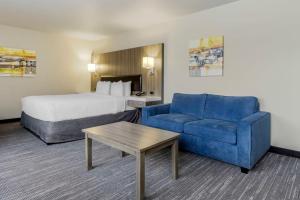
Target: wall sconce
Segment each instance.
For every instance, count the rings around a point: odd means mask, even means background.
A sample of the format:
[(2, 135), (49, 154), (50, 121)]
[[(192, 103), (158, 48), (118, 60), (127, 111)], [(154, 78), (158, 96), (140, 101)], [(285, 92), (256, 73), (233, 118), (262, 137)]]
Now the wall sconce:
[(88, 70), (91, 74), (91, 91), (95, 91), (96, 89), (96, 84), (100, 77), (98, 73), (96, 71), (96, 64), (93, 64), (91, 63), (87, 65), (87, 68)]
[(88, 64), (88, 71), (92, 73), (96, 72), (96, 65), (94, 64)]
[(143, 57), (143, 68), (147, 68), (146, 69), (150, 70), (150, 75), (154, 75), (154, 58), (152, 57)]

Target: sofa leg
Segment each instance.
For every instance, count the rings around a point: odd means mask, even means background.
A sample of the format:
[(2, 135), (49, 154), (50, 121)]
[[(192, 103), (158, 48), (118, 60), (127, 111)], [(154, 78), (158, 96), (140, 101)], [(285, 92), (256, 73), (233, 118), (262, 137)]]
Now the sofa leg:
[(241, 167), (241, 173), (248, 174), (249, 170), (249, 169)]

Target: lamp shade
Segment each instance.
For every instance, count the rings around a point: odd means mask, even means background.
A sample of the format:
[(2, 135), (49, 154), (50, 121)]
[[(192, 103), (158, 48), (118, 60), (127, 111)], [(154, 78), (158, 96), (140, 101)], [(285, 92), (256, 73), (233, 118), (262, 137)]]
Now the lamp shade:
[(95, 72), (96, 70), (96, 65), (94, 64), (88, 64), (88, 71), (91, 72)]
[(154, 67), (154, 58), (152, 57), (143, 57), (143, 67), (147, 69), (153, 69)]

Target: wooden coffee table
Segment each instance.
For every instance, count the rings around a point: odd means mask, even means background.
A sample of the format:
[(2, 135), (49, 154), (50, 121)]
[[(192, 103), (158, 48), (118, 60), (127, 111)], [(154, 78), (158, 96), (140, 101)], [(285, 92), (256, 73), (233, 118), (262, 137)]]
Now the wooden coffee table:
[(122, 156), (126, 153), (136, 156), (136, 191), (137, 199), (140, 200), (144, 198), (145, 184), (145, 154), (157, 151), (167, 147), (171, 147), (172, 151), (172, 175), (173, 179), (177, 179), (178, 173), (177, 158), (178, 160), (178, 142), (179, 134), (177, 133), (159, 129), (131, 123), (127, 122), (119, 122), (110, 124), (94, 127), (82, 130), (85, 134), (86, 161), (86, 165), (88, 170), (92, 169), (92, 140), (102, 143), (122, 151)]

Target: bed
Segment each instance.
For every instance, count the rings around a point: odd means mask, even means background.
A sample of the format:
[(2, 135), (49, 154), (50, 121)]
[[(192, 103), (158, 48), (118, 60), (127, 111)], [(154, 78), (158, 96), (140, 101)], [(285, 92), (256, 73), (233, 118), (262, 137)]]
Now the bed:
[[(22, 100), (22, 107), (21, 124), (37, 136), (43, 141), (48, 144), (66, 142), (83, 139), (85, 135), (80, 131), (85, 128), (121, 121), (136, 122), (139, 118), (137, 110), (127, 106), (126, 101), (127, 101), (126, 97), (105, 95), (95, 93), (94, 91), (90, 93), (60, 95), (49, 95), (24, 97)], [(116, 82), (121, 80), (124, 81), (131, 81), (131, 87), (132, 93), (137, 92), (142, 90), (141, 81), (141, 75), (134, 75), (132, 76), (111, 76), (101, 77), (101, 81), (109, 81)]]

